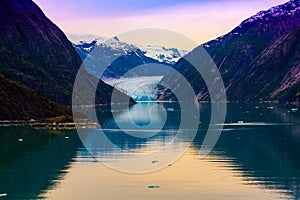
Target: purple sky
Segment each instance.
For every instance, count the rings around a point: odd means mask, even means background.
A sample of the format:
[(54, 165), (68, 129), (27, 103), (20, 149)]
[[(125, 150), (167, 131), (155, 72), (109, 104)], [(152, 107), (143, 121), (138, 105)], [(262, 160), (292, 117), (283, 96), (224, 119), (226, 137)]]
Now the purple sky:
[(47, 0), (34, 0), (41, 8), (48, 17), (52, 20), (66, 33), (93, 34), (103, 36), (113, 36), (123, 32), (141, 28), (160, 28), (172, 30), (188, 36), (199, 44), (215, 38), (228, 32), (238, 25), (245, 19), (253, 15), (262, 10), (265, 10), (273, 6), (287, 2), (287, 0), (192, 0), (150, 0), (148, 1), (138, 0)]

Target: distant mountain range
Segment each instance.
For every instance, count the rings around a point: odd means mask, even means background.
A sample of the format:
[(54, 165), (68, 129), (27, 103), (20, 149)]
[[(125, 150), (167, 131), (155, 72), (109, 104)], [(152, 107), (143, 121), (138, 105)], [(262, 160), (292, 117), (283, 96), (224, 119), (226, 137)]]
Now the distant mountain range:
[(141, 49), (145, 56), (152, 58), (159, 61), (161, 63), (172, 64), (172, 65), (177, 63), (175, 62), (179, 62), (177, 61), (188, 53), (188, 51), (186, 50), (180, 50), (176, 48), (167, 48), (163, 46), (152, 45), (142, 46), (140, 45), (137, 47)]
[[(99, 77), (99, 67), (108, 68), (103, 74), (101, 78), (118, 78), (135, 67), (145, 64), (163, 64), (171, 66), (175, 64), (180, 58), (187, 54), (187, 51), (183, 50), (179, 50), (175, 48), (168, 48), (161, 46), (140, 46), (129, 44), (125, 42), (121, 41), (116, 37), (111, 38), (99, 37), (94, 40), (90, 42), (84, 42), (82, 41), (77, 44), (73, 45), (83, 61), (89, 54), (89, 59), (93, 60), (93, 64), (86, 65), (88, 71), (93, 74)], [(159, 71), (151, 70), (146, 70), (142, 73), (145, 75), (155, 75), (159, 76), (163, 75), (167, 72), (163, 70)]]
[[(22, 102), (0, 104), (1, 110), (14, 110), (19, 115), (15, 115), (16, 119), (22, 119), (48, 117), (50, 113), (56, 113), (48, 109), (53, 109), (53, 105), (47, 105), (41, 106), (40, 103), (53, 104), (53, 102), (69, 106), (71, 105), (73, 85), (78, 71), (81, 65), (81, 60), (70, 42), (62, 31), (46, 17), (36, 4), (29, 0), (0, 0), (0, 53), (1, 57), (0, 68), (0, 73), (6, 75), (0, 77), (2, 84), (7, 83), (9, 85), (1, 85), (2, 89), (15, 88), (15, 93), (9, 93), (5, 97), (1, 96), (1, 101), (12, 102), (18, 97), (22, 97)], [(100, 80), (96, 98), (96, 103), (106, 104), (110, 102), (110, 94), (114, 89)], [(1, 118), (14, 118), (6, 114), (7, 112), (0, 112)], [(22, 111), (30, 109), (33, 110), (32, 115), (28, 116)], [(86, 73), (86, 79), (94, 79), (96, 78)], [(41, 101), (41, 94), (52, 101), (46, 100)], [(21, 93), (31, 93), (34, 95), (21, 95)], [(36, 91), (40, 95), (36, 95), (32, 90)], [(26, 105), (29, 109), (23, 109)], [(57, 116), (62, 112), (56, 112)], [(16, 103), (23, 105), (16, 106)], [(57, 105), (57, 110), (60, 106)], [(40, 111), (43, 107), (43, 112)], [(3, 77), (10, 77), (8, 79)], [(120, 96), (124, 95), (120, 93)]]
[[(214, 60), (220, 71), (225, 84), (228, 100), (233, 101), (242, 101), (246, 102), (253, 101), (266, 101), (270, 100), (277, 101), (295, 101), (299, 100), (300, 94), (300, 31), (300, 0), (292, 0), (286, 3), (261, 12), (247, 19), (229, 33), (216, 39), (202, 45), (198, 48), (205, 48)], [(205, 84), (202, 79), (191, 65), (186, 60), (182, 59), (175, 64), (174, 68), (183, 74), (189, 81), (198, 95), (199, 100), (209, 100), (209, 95)], [(173, 98), (167, 91), (163, 96), (164, 99)], [(191, 52), (191, 55), (198, 50), (197, 48)], [(165, 78), (161, 81), (171, 81)], [(173, 80), (175, 85), (177, 80)]]

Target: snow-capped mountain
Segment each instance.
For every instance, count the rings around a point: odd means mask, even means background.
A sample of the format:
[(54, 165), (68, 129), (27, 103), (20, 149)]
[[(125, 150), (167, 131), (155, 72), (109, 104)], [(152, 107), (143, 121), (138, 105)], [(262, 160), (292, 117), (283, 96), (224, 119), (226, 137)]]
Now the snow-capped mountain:
[(176, 48), (167, 48), (163, 46), (154, 46), (148, 45), (146, 46), (137, 46), (141, 49), (145, 56), (155, 59), (162, 63), (175, 64), (181, 57), (185, 56), (188, 52), (189, 51), (183, 50), (179, 50)]
[(145, 46), (128, 44), (128, 43), (121, 41), (116, 37), (111, 38), (107, 37), (99, 37), (91, 42), (80, 41), (78, 44), (74, 44), (74, 47), (79, 50), (80, 57), (85, 58), (87, 53), (88, 55), (95, 47), (103, 49), (107, 53), (112, 53), (117, 56), (125, 55), (131, 52), (137, 52), (149, 58), (156, 60), (161, 63), (169, 64), (173, 65), (182, 57), (186, 55), (189, 52), (185, 50), (180, 50), (176, 48), (167, 48), (163, 46), (153, 46), (149, 45)]
[(284, 4), (273, 7), (272, 8), (265, 11), (261, 11), (259, 12), (255, 15), (247, 19), (241, 23), (240, 27), (247, 24), (248, 23), (254, 22), (260, 20), (266, 20), (271, 17), (278, 17), (286, 15), (289, 16), (293, 16), (298, 13), (299, 15), (300, 7), (299, 8), (300, 1), (298, 0), (292, 0)]
[[(86, 67), (89, 72), (98, 77), (103, 79), (112, 78), (118, 78), (122, 77), (125, 73), (138, 66), (146, 64), (159, 64), (160, 62), (152, 58), (145, 55), (145, 53), (136, 46), (121, 41), (116, 37), (110, 38), (100, 37), (89, 43), (85, 42), (81, 42), (73, 45), (83, 61), (88, 55), (89, 59), (89, 63)], [(143, 75), (160, 76), (166, 73), (166, 70), (152, 70), (146, 69), (142, 72)], [(168, 65), (168, 63), (163, 63)], [(105, 70), (103, 74), (103, 70)]]
[[(111, 38), (105, 37), (99, 37), (91, 42), (82, 41), (77, 44), (73, 45), (83, 61), (88, 55), (92, 62), (86, 67), (89, 72), (99, 77), (102, 76), (102, 78), (118, 78), (131, 69), (137, 66), (145, 64), (165, 64), (169, 66), (173, 65), (182, 57), (189, 52), (183, 50), (179, 50), (175, 48), (167, 48), (160, 46), (138, 46), (134, 45), (121, 41), (116, 37)], [(144, 75), (155, 75), (161, 76), (166, 73), (166, 69), (162, 70), (150, 71), (145, 70)], [(109, 67), (104, 74), (100, 73), (99, 67), (102, 67), (102, 69)]]
[(123, 55), (127, 54), (133, 51), (137, 51), (138, 49), (136, 46), (129, 44), (126, 43), (121, 41), (116, 37), (111, 38), (107, 37), (97, 37), (96, 39), (91, 42), (81, 41), (77, 44), (74, 44), (75, 47), (85, 52), (86, 53), (90, 53), (95, 47), (100, 48), (101, 48), (106, 51), (113, 51), (114, 54)]
[[(299, 27), (298, 23), (300, 16), (300, 0), (291, 0), (286, 3), (281, 5), (275, 6), (267, 10), (261, 11), (249, 18), (245, 20), (238, 26), (229, 33), (225, 35), (221, 36), (216, 39), (202, 45), (206, 48), (212, 48), (220, 43), (226, 44), (239, 37), (249, 33), (248, 31), (254, 27), (260, 27), (264, 26), (263, 31), (259, 34), (266, 34), (263, 36), (271, 40), (275, 39), (279, 36)], [(270, 31), (270, 29), (277, 29), (277, 31)], [(287, 20), (292, 20), (289, 24)], [(255, 32), (252, 33), (255, 34)]]

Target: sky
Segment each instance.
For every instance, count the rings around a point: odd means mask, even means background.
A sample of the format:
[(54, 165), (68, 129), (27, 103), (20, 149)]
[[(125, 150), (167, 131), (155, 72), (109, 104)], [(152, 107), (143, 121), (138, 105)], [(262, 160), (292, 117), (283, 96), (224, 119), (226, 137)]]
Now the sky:
[(262, 10), (287, 2), (287, 0), (83, 0), (33, 0), (53, 22), (57, 25), (74, 40), (78, 39), (73, 34), (85, 34), (88, 40), (96, 35), (101, 36), (114, 36), (124, 32), (142, 28), (151, 28), (166, 29), (177, 32), (184, 35), (199, 44), (209, 41), (227, 33), (237, 26), (244, 20)]

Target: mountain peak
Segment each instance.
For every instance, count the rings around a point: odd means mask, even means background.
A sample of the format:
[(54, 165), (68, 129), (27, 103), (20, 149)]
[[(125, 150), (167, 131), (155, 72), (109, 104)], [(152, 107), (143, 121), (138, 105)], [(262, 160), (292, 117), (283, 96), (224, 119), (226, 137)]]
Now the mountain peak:
[(177, 61), (188, 53), (188, 51), (184, 50), (180, 50), (176, 48), (167, 48), (163, 46), (153, 45), (149, 45), (145, 46), (139, 45), (138, 47), (143, 51), (146, 56), (154, 59), (159, 61), (160, 63), (175, 64)]
[(113, 40), (120, 41), (118, 37), (116, 36), (112, 38), (115, 39)]
[(300, 0), (291, 0), (286, 3), (276, 6), (264, 11), (261, 11), (245, 20), (241, 24), (235, 28), (229, 33), (219, 37), (202, 45), (205, 48), (210, 49), (215, 46), (221, 43), (225, 45), (246, 34), (250, 34), (252, 39), (257, 37), (261, 38), (260, 35), (263, 36), (264, 40), (269, 41), (273, 40), (296, 29), (296, 28), (300, 27)]
[(96, 43), (92, 45), (99, 46), (101, 46), (112, 49), (113, 50), (117, 50), (123, 52), (120, 54), (126, 54), (130, 52), (134, 51), (138, 48), (136, 46), (129, 44), (125, 42), (119, 40), (119, 38), (115, 36), (116, 37), (99, 37), (95, 39)]
[(268, 20), (268, 18), (273, 17), (277, 17), (286, 15), (287, 16), (293, 16), (296, 14), (297, 14), (299, 15), (300, 11), (300, 0), (292, 0), (288, 2), (281, 5), (275, 6), (267, 10), (258, 12), (257, 14), (247, 19), (241, 23), (240, 27), (248, 23), (249, 23), (256, 22), (254, 21), (265, 19), (263, 20)]

